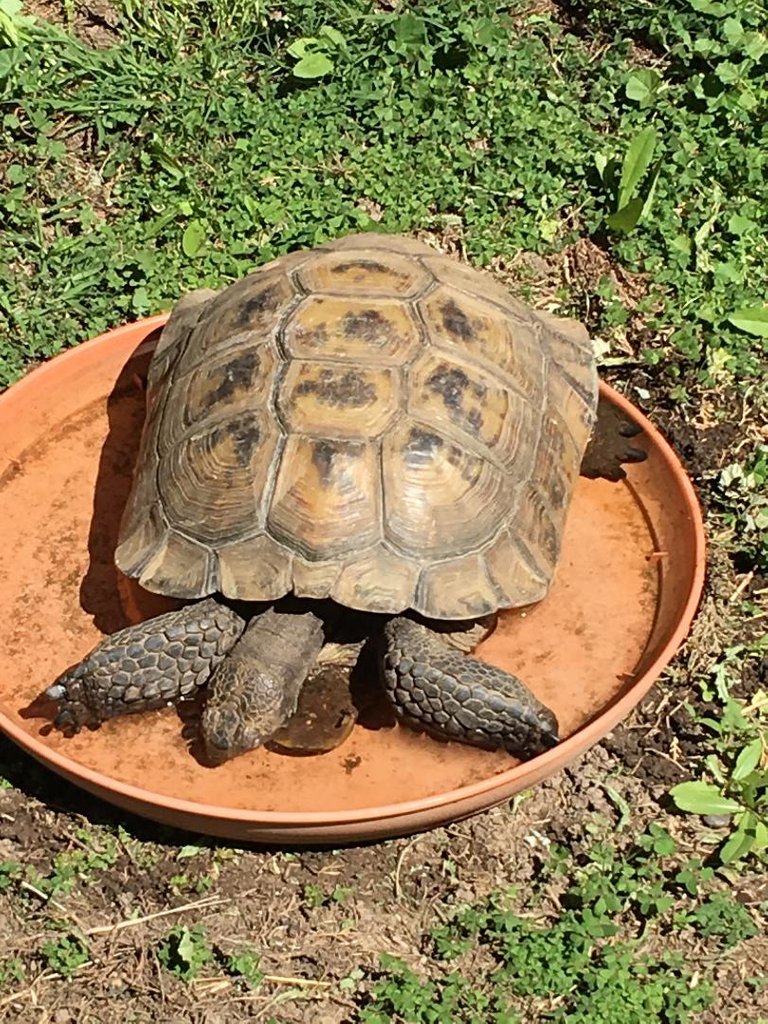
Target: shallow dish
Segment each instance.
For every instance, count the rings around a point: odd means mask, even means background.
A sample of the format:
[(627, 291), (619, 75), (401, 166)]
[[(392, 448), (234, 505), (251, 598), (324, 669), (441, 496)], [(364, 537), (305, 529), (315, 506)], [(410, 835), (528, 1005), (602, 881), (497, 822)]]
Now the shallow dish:
[(68, 739), (51, 728), (43, 690), (61, 671), (81, 658), (104, 633), (171, 606), (119, 575), (112, 558), (143, 421), (143, 376), (165, 315), (116, 329), (55, 358), (0, 396), (0, 508), (5, 556), (0, 575), (0, 729), (44, 765), (116, 806), (170, 825), (234, 839), (291, 844), (336, 843), (409, 833), (460, 818), (501, 802), (558, 770), (610, 731), (647, 692), (684, 640), (699, 601), (704, 576), (704, 533), (694, 490), (664, 437), (625, 399), (604, 384), (601, 392), (644, 428), (648, 462), (631, 466), (625, 484), (579, 479), (566, 530), (561, 562), (550, 595), (535, 607), (503, 613), (497, 630), (480, 646), (479, 657), (519, 674), (560, 719), (563, 740), (556, 748), (522, 765), (505, 755), (439, 742), (397, 726), (356, 726), (350, 738), (334, 752), (306, 758), (262, 749), (215, 768), (206, 768), (192, 756), (186, 714), (172, 709), (116, 720)]

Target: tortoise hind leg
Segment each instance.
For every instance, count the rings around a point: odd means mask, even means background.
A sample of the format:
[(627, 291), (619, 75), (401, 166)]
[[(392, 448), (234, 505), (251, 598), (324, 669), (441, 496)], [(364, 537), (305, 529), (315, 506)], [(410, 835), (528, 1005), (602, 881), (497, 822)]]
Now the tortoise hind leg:
[(228, 608), (214, 599), (207, 599), (121, 630), (105, 638), (83, 661), (60, 676), (46, 691), (46, 695), (59, 703), (55, 723), (58, 727), (75, 731), (86, 725), (94, 725), (119, 715), (156, 709), (190, 695), (205, 682), (236, 642), (244, 627), (244, 621)]
[(383, 676), (386, 693), (399, 718), (436, 735), (488, 749), (504, 749), (522, 760), (554, 747), (558, 741), (558, 725), (555, 715), (538, 701), (519, 679), (493, 666), (453, 650), (429, 628), (405, 618), (393, 618), (384, 627), (385, 646)]
[(581, 475), (591, 479), (602, 478), (615, 482), (623, 479), (627, 476), (622, 464), (646, 461), (647, 452), (630, 444), (629, 440), (642, 432), (642, 428), (631, 422), (611, 403), (601, 395), (598, 402), (596, 420), (581, 465)]

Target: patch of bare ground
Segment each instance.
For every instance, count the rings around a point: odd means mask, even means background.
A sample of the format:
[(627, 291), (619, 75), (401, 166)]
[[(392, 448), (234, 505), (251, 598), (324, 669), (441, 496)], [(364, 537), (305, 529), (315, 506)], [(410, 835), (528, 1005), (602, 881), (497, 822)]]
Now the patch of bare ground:
[(65, 28), (83, 42), (97, 49), (108, 48), (116, 43), (119, 33), (119, 15), (115, 7), (104, 0), (94, 0), (90, 3), (73, 0), (69, 2), (62, 0), (30, 0), (24, 4), (24, 14), (36, 17)]
[[(466, 821), (412, 837), (338, 850), (287, 852), (222, 845), (125, 817), (55, 778), (3, 743), (0, 760), (15, 788), (0, 790), (0, 861), (18, 863), (31, 881), (0, 890), (0, 961), (16, 957), (25, 965), (25, 980), (0, 993), (0, 1019), (17, 1022), (118, 1022), (126, 1019), (197, 1022), (268, 1020), (338, 1024), (353, 1019), (358, 971), (376, 969), (380, 953), (394, 954), (425, 975), (434, 970), (424, 935), (458, 905), (479, 901), (492, 892), (536, 879), (552, 843), (569, 846), (576, 854), (599, 838), (629, 842), (654, 820), (671, 829), (683, 854), (702, 851), (702, 830), (688, 819), (668, 817), (659, 805), (665, 787), (625, 770), (620, 757), (599, 745), (566, 770), (517, 800)], [(748, 982), (765, 947), (753, 939), (736, 955), (697, 949), (695, 962), (717, 978), (718, 1005), (703, 1021), (747, 1021), (756, 996)], [(175, 979), (158, 961), (158, 947), (176, 924), (202, 927), (220, 965), (208, 965), (191, 985)], [(82, 936), (90, 958), (69, 980), (60, 978), (41, 951), (45, 943), (68, 933)], [(68, 855), (113, 850), (113, 864), (84, 867), (70, 891), (48, 891), (38, 878), (51, 878)], [(246, 949), (259, 953), (265, 980), (255, 991), (220, 968), (224, 957)], [(745, 877), (740, 898), (757, 912), (760, 879)]]

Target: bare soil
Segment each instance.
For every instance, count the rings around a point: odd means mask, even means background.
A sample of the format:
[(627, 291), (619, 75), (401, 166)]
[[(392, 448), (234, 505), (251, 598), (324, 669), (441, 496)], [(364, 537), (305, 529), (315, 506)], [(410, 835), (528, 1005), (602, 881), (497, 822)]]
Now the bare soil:
[[(98, 837), (122, 827), (116, 863), (70, 894), (46, 898), (30, 887), (21, 898), (0, 894), (0, 952), (20, 957), (28, 967), (26, 984), (0, 1000), (4, 1021), (27, 1022), (210, 1022), (268, 1019), (339, 1024), (354, 1018), (354, 992), (339, 991), (337, 983), (361, 968), (375, 970), (381, 952), (397, 955), (416, 970), (429, 970), (423, 934), (455, 905), (473, 901), (510, 884), (523, 884), (535, 876), (553, 841), (577, 849), (588, 840), (611, 834), (619, 814), (605, 782), (633, 809), (628, 834), (637, 834), (652, 820), (670, 824), (660, 805), (667, 786), (649, 783), (647, 773), (627, 772), (618, 756), (600, 745), (577, 764), (541, 785), (524, 800), (423, 835), (338, 850), (287, 852), (254, 848), (244, 850), (132, 820), (49, 775), (2, 740), (0, 762), (15, 787), (0, 792), (0, 860), (15, 860), (49, 874), (54, 856), (83, 848), (86, 827), (89, 849), (98, 848)], [(204, 925), (211, 945), (223, 955), (246, 947), (260, 951), (266, 981), (254, 992), (212, 968), (187, 985), (175, 979), (157, 962), (158, 945), (174, 924)], [(704, 946), (692, 952), (717, 979), (719, 1002), (699, 1019), (705, 1024), (756, 1022), (761, 1011), (745, 979), (760, 974), (768, 956), (768, 942), (761, 936), (744, 943), (737, 954), (715, 954)], [(87, 935), (91, 960), (65, 981), (47, 966), (38, 950), (63, 930)], [(766, 895), (764, 878), (746, 876), (737, 897), (755, 912)], [(671, 825), (683, 851), (701, 852), (695, 825), (678, 818)], [(641, 711), (648, 719), (660, 702), (658, 693)], [(625, 728), (630, 735), (649, 731), (638, 721)], [(321, 906), (310, 894), (325, 894)], [(610, 743), (621, 752), (619, 736)], [(189, 844), (201, 844), (192, 857)]]

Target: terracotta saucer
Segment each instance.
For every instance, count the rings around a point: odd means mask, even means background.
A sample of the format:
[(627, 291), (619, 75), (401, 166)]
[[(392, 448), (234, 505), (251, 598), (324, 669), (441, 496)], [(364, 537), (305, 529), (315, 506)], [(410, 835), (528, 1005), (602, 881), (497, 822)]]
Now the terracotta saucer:
[(190, 751), (189, 727), (174, 709), (114, 721), (69, 739), (49, 727), (50, 705), (39, 696), (61, 671), (81, 658), (103, 634), (168, 605), (120, 577), (112, 561), (121, 511), (126, 499), (143, 419), (143, 374), (164, 316), (117, 329), (56, 357), (0, 397), (0, 521), (3, 525), (3, 563), (0, 572), (0, 729), (47, 767), (122, 808), (174, 826), (237, 839), (291, 844), (343, 842), (412, 832), (472, 814), (500, 802), (552, 774), (606, 734), (646, 693), (686, 636), (701, 593), (704, 571), (704, 533), (693, 489), (673, 452), (655, 428), (623, 398), (604, 385), (602, 392), (645, 430), (648, 461), (631, 467), (626, 484), (580, 480), (568, 522), (561, 565), (549, 597), (535, 608), (503, 614), (498, 628), (481, 647), (480, 657), (518, 673), (558, 715), (564, 739), (557, 748), (522, 765), (507, 756), (436, 741), (393, 725), (357, 725), (345, 743), (333, 752), (304, 758), (262, 749), (214, 769), (201, 766)]

